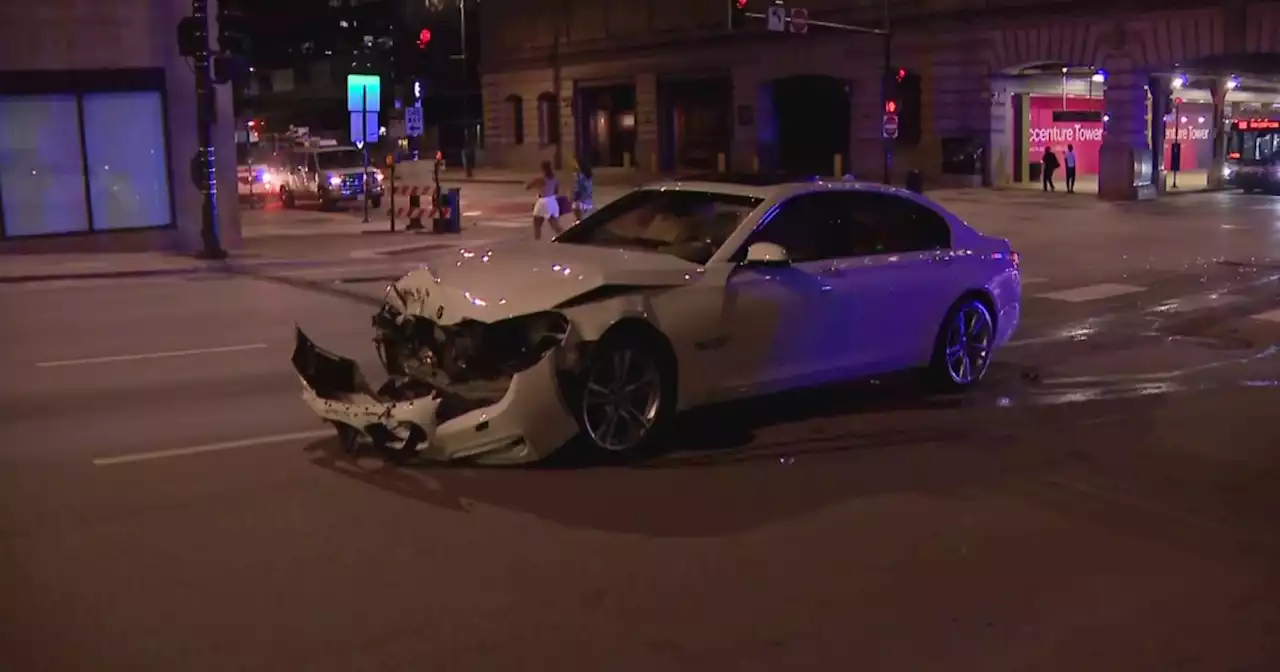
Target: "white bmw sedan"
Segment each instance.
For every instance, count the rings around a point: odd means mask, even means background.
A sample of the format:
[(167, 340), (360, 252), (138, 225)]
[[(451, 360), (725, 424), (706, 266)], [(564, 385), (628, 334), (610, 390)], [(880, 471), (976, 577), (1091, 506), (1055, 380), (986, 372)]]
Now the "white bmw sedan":
[(959, 391), (981, 382), (996, 349), (1010, 339), (1018, 324), (1021, 287), (1018, 256), (1006, 240), (985, 236), (923, 196), (883, 185), (847, 181), (782, 183), (668, 182), (638, 189), (603, 207), (549, 243), (528, 241), (442, 252), (388, 288), (384, 308), (374, 317), (375, 341), (389, 377), (377, 390), (368, 384), (352, 360), (326, 352), (298, 331), (293, 363), (303, 382), (303, 398), (323, 420), (333, 423), (348, 448), (369, 444), (429, 459), (508, 464), (538, 461), (576, 437), (607, 454), (635, 453), (651, 448), (675, 414), (702, 405), (909, 369), (920, 369), (940, 388)]

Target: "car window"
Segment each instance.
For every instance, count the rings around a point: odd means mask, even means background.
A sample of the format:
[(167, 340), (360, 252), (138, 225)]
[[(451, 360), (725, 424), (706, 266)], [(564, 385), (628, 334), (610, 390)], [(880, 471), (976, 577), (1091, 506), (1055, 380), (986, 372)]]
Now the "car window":
[(756, 242), (767, 242), (782, 246), (792, 261), (798, 263), (855, 256), (853, 227), (857, 224), (852, 220), (848, 198), (844, 192), (822, 192), (798, 195), (782, 203), (774, 214), (751, 236), (739, 255), (744, 255), (746, 247)]
[(318, 164), (319, 170), (329, 170), (359, 167), (363, 166), (364, 160), (362, 152), (353, 149), (351, 150), (343, 150), (319, 152), (315, 154)]
[(705, 264), (739, 227), (744, 219), (760, 205), (762, 199), (756, 197), (698, 191), (667, 189), (645, 189), (632, 192), (608, 204), (556, 238), (556, 244), (576, 244), (646, 250), (673, 255), (694, 263)]
[(847, 192), (854, 226), (854, 256), (914, 252), (949, 248), (951, 244), (951, 234), (949, 224), (937, 212), (908, 198), (889, 193), (867, 192)]

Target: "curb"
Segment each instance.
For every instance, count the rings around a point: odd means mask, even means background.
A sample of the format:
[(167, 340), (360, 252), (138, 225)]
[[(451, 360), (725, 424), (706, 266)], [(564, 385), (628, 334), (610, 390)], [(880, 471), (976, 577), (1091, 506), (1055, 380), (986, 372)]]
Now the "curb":
[(240, 264), (222, 262), (211, 262), (207, 265), (183, 268), (139, 269), (75, 273), (36, 273), (4, 276), (0, 276), (0, 285), (33, 284), (45, 282), (76, 280), (120, 279), (210, 274), (233, 274), (264, 266), (303, 266), (322, 265), (326, 262), (283, 259)]

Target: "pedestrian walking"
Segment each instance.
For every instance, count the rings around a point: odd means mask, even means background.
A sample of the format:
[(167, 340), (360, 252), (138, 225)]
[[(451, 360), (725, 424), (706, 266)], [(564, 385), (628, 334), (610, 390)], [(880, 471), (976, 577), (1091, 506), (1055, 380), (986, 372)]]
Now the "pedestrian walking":
[(538, 193), (533, 210), (533, 218), (534, 240), (541, 240), (542, 226), (544, 222), (548, 223), (557, 235), (562, 232), (559, 222), (560, 213), (559, 192), (559, 185), (550, 161), (542, 161), (541, 166), (542, 175), (526, 183), (526, 189), (533, 189)]
[(1051, 147), (1046, 147), (1042, 159), (1042, 187), (1044, 191), (1056, 191), (1056, 187), (1053, 180), (1053, 175), (1060, 164), (1058, 157), (1053, 151)]
[(572, 207), (577, 222), (593, 210), (593, 173), (589, 164), (580, 157), (577, 161), (578, 168), (575, 174), (575, 179), (572, 196), (573, 203)]
[(1064, 160), (1066, 180), (1066, 187), (1067, 193), (1074, 193), (1076, 181), (1077, 169), (1077, 159), (1073, 144), (1068, 144), (1067, 149), (1064, 155)]

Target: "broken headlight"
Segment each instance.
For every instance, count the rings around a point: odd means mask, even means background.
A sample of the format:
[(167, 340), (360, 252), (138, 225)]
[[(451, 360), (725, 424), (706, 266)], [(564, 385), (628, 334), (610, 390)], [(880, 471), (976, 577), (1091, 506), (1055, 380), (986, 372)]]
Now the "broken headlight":
[(557, 312), (541, 312), (490, 323), (466, 320), (454, 325), (439, 325), (423, 317), (405, 317), (391, 305), (386, 305), (374, 318), (380, 355), (389, 374), (413, 377), (440, 384), (459, 383), (477, 380), (493, 380), (509, 377), (536, 364), (543, 356), (563, 342), (569, 331), (569, 320)]

